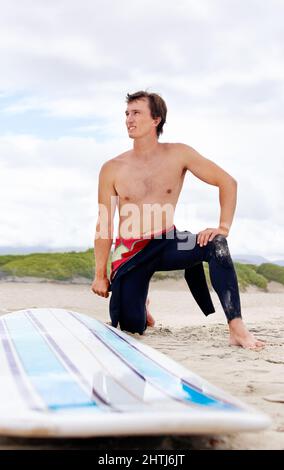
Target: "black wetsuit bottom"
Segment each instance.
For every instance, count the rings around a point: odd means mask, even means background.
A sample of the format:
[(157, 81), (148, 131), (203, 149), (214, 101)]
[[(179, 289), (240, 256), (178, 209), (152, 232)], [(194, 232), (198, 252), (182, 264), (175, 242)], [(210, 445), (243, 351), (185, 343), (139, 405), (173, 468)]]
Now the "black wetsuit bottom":
[[(160, 271), (183, 270), (201, 262), (207, 262), (209, 266), (209, 271), (211, 283), (219, 298), (228, 322), (236, 318), (241, 318), (241, 312), (240, 299), (237, 278), (233, 263), (230, 254), (226, 238), (222, 235), (218, 235), (204, 247), (196, 243), (196, 235), (191, 234), (195, 241), (193, 247), (188, 247), (185, 239), (181, 240), (175, 232), (174, 238), (168, 241), (164, 248), (154, 257), (145, 263), (141, 263), (121, 278), (120, 285), (120, 308), (119, 321), (121, 329), (131, 332), (142, 332), (147, 328), (146, 315), (146, 303), (150, 280), (155, 272)], [(181, 235), (187, 232), (180, 232)]]

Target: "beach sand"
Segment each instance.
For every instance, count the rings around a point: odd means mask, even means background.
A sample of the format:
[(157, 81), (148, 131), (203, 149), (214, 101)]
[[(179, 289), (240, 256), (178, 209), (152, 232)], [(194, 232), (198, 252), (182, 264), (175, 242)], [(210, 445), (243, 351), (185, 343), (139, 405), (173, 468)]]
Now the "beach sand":
[[(140, 341), (157, 349), (231, 394), (272, 417), (272, 426), (266, 430), (256, 433), (238, 433), (230, 435), (190, 436), (151, 436), (115, 438), (69, 439), (31, 439), (0, 437), (0, 449), (96, 449), (100, 450), (125, 449), (189, 450), (194, 449), (284, 449), (284, 357), (283, 348), (284, 326), (284, 287), (276, 283), (270, 283), (268, 292), (262, 292), (253, 288), (241, 295), (243, 317), (250, 330), (259, 338), (267, 341), (266, 349), (259, 351), (246, 350), (228, 345), (228, 329), (225, 318), (215, 293), (211, 294), (216, 308), (216, 313), (206, 318), (199, 309), (188, 290), (184, 280), (167, 280), (152, 282), (150, 286), (150, 308), (156, 319), (155, 328), (149, 328), (143, 336), (133, 335)], [(89, 285), (55, 283), (51, 282), (8, 282), (1, 280), (0, 285), (0, 314), (27, 308), (52, 307), (69, 309), (90, 315), (103, 321), (108, 321), (108, 299), (100, 298), (92, 293)]]

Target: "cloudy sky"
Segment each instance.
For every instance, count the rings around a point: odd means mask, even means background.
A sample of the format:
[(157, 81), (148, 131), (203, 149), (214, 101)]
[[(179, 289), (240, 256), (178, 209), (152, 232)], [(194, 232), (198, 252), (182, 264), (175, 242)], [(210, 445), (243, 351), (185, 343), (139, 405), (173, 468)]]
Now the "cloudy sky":
[[(103, 162), (131, 147), (124, 125), (125, 94), (140, 89), (159, 92), (168, 103), (168, 118), (161, 141), (185, 142), (221, 166), (238, 180), (238, 205), (229, 240), (232, 254), (258, 254), (274, 259), (284, 256), (283, 126), (284, 110), (284, 0), (115, 0), (0, 0), (0, 247), (46, 246), (50, 248), (65, 247), (92, 247), (97, 213), (97, 186), (99, 169)], [(195, 232), (219, 223), (218, 189), (205, 184), (188, 174), (182, 192), (176, 218), (177, 227)]]

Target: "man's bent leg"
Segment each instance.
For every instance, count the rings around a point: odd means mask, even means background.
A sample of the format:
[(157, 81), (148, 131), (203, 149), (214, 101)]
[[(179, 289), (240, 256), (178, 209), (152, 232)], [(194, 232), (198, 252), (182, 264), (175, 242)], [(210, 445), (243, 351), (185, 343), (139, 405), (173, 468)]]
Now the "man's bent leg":
[(257, 339), (249, 332), (242, 319), (241, 312), (239, 292), (237, 278), (232, 260), (230, 254), (226, 238), (218, 234), (208, 246), (208, 252), (206, 255), (209, 267), (210, 278), (213, 286), (219, 297), (228, 321), (230, 336), (230, 344), (250, 349), (255, 349), (264, 347), (265, 343)]
[(241, 309), (239, 291), (237, 277), (230, 254), (226, 238), (222, 235), (218, 235), (204, 247), (204, 260), (208, 262), (209, 268), (209, 272), (212, 285), (218, 296), (222, 306), (228, 322), (237, 318), (241, 318)]
[(247, 348), (256, 348), (263, 347), (264, 343), (256, 339), (247, 329), (242, 320), (239, 292), (237, 278), (228, 247), (226, 238), (218, 234), (214, 239), (205, 246), (201, 247), (197, 244), (191, 249), (182, 249), (182, 244), (175, 240), (163, 251), (155, 270), (168, 270), (185, 269), (197, 262), (207, 261), (209, 265), (209, 272), (212, 285), (218, 296), (229, 324), (230, 336), (230, 344), (237, 345)]
[[(189, 268), (196, 263), (206, 261), (209, 265), (209, 269), (212, 285), (219, 298), (228, 321), (237, 318), (241, 318), (241, 312), (239, 292), (237, 278), (232, 260), (228, 248), (226, 238), (218, 235), (210, 242), (205, 246), (201, 247), (197, 244), (189, 249), (187, 249), (187, 243), (182, 242), (177, 238), (171, 241), (164, 249), (156, 263), (155, 268), (156, 271), (164, 271), (184, 269)], [(182, 236), (186, 232), (181, 232)]]
[(140, 264), (140, 266), (132, 270), (121, 279), (120, 296), (120, 319), (119, 321), (121, 330), (125, 330), (129, 332), (143, 334), (143, 333), (147, 327), (147, 311), (146, 304), (149, 285), (152, 274), (150, 274), (146, 266)]

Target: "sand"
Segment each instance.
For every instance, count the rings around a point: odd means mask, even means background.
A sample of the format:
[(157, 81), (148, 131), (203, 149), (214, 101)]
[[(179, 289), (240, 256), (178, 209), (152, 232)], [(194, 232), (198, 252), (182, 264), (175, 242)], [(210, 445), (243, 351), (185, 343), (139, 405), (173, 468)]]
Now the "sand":
[[(284, 288), (276, 283), (270, 283), (268, 292), (262, 292), (252, 288), (241, 296), (244, 320), (251, 331), (259, 338), (267, 341), (266, 349), (259, 351), (252, 351), (228, 345), (228, 330), (223, 313), (215, 293), (211, 294), (217, 312), (206, 318), (199, 309), (186, 287), (184, 281), (163, 280), (150, 283), (150, 308), (156, 319), (156, 327), (148, 329), (144, 336), (134, 335), (138, 340), (159, 350), (208, 380), (249, 404), (268, 414), (272, 419), (272, 426), (266, 430), (256, 433), (238, 433), (230, 435), (212, 436), (170, 436), (144, 437), (43, 440), (39, 439), (24, 439), (0, 437), (0, 449), (170, 449), (243, 449), (284, 449), (284, 356), (283, 352), (284, 322)], [(36, 282), (12, 282), (0, 281), (0, 315), (21, 309), (36, 307), (53, 307), (70, 309), (93, 316), (103, 321), (108, 321), (108, 299), (99, 298), (92, 293), (89, 285)]]

